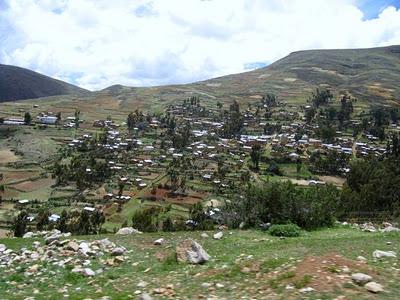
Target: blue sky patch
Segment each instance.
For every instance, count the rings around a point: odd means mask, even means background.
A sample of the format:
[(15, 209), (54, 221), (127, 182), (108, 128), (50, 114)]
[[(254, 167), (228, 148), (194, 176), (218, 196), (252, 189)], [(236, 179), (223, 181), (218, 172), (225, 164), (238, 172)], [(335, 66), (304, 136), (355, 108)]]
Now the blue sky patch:
[(361, 9), (364, 14), (364, 20), (367, 20), (377, 18), (382, 10), (389, 6), (393, 6), (397, 8), (398, 10), (400, 7), (400, 0), (359, 0), (357, 4), (358, 4), (359, 9)]
[(247, 70), (251, 70), (260, 68), (264, 67), (268, 65), (268, 63), (264, 62), (252, 62), (250, 63), (245, 63), (244, 65), (244, 69)]

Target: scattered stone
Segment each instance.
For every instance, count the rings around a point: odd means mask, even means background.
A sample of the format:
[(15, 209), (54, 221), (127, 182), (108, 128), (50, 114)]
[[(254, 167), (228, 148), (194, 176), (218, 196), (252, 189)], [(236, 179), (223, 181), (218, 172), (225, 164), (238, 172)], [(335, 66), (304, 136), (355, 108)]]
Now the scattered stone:
[(373, 253), (373, 257), (378, 259), (384, 257), (393, 257), (393, 258), (397, 257), (396, 253), (393, 251), (387, 251), (375, 250)]
[(146, 293), (142, 293), (138, 298), (140, 300), (153, 300), (153, 299), (150, 295)]
[(218, 288), (224, 288), (225, 286), (224, 285), (220, 283), (216, 283), (216, 285), (214, 285)]
[(382, 232), (396, 232), (400, 231), (400, 229), (396, 227), (390, 226), (389, 226), (385, 228), (380, 230)]
[(26, 232), (23, 236), (23, 238), (32, 238), (34, 235), (34, 233), (32, 232)]
[(165, 241), (164, 238), (160, 238), (154, 241), (154, 245), (162, 245), (164, 242)]
[(7, 250), (7, 248), (4, 244), (0, 244), (0, 252), (3, 252)]
[(125, 248), (121, 247), (117, 247), (113, 249), (111, 254), (114, 256), (119, 256), (124, 254), (125, 250)]
[(201, 284), (201, 287), (207, 289), (211, 287), (213, 285), (211, 283), (205, 282)]
[(356, 259), (359, 261), (364, 262), (368, 260), (366, 258), (362, 256), (358, 256)]
[(201, 236), (203, 238), (207, 238), (210, 236), (206, 233), (202, 233)]
[(137, 287), (144, 288), (149, 285), (148, 284), (148, 283), (144, 281), (140, 281), (137, 285)]
[(355, 273), (351, 275), (351, 279), (357, 284), (359, 285), (363, 285), (372, 280), (372, 277), (366, 274), (360, 273)]
[(302, 293), (307, 293), (315, 291), (315, 289), (311, 287), (307, 287), (300, 289), (299, 292)]
[(203, 249), (201, 245), (195, 241), (191, 239), (186, 239), (179, 243), (176, 248), (177, 260), (181, 262), (187, 262), (193, 264), (201, 264), (207, 262), (210, 258), (210, 257), (207, 252)]
[(213, 238), (218, 240), (222, 239), (223, 235), (223, 232), (221, 231), (213, 235)]
[(71, 250), (76, 252), (76, 250), (77, 252), (79, 248), (79, 244), (77, 242), (73, 241), (69, 241), (65, 248), (68, 250)]
[(96, 274), (93, 270), (89, 268), (87, 268), (83, 269), (83, 272), (82, 272), (84, 276), (95, 276)]
[(360, 229), (361, 229), (366, 232), (376, 232), (377, 230), (375, 226), (371, 223), (370, 222), (368, 223), (361, 224), (360, 227), (359, 225)]
[(125, 227), (120, 229), (119, 229), (117, 233), (115, 234), (122, 235), (139, 234), (143, 233), (131, 227)]
[(381, 284), (374, 282), (369, 282), (363, 286), (369, 291), (373, 293), (377, 293), (385, 291), (384, 290)]

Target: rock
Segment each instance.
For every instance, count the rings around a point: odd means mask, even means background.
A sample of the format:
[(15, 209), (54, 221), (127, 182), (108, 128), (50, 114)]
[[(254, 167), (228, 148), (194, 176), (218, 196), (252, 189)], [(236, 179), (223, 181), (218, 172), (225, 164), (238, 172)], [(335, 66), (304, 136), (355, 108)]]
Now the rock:
[(366, 258), (362, 256), (358, 256), (356, 259), (359, 261), (364, 262), (368, 260)]
[(37, 273), (39, 269), (40, 266), (38, 264), (34, 264), (36, 265), (33, 265), (27, 269), (27, 272), (32, 273)]
[(143, 233), (131, 227), (125, 227), (120, 229), (119, 229), (117, 233), (115, 234), (121, 235), (138, 234), (139, 234)]
[(201, 287), (207, 289), (211, 287), (213, 285), (211, 283), (205, 282), (201, 284)]
[(164, 238), (160, 238), (154, 241), (154, 245), (162, 245), (164, 242)]
[(57, 233), (55, 233), (45, 238), (45, 242), (47, 246), (48, 245), (54, 242), (54, 241), (58, 241), (60, 239), (61, 235)]
[(201, 245), (195, 241), (191, 239), (186, 239), (179, 243), (176, 248), (177, 260), (181, 262), (187, 262), (193, 264), (201, 264), (207, 262), (210, 258), (210, 257), (207, 252), (203, 249)]
[(387, 251), (375, 250), (373, 253), (373, 257), (378, 259), (384, 257), (393, 257), (393, 258), (397, 257), (396, 253), (393, 251)]
[(117, 247), (113, 249), (111, 254), (112, 256), (116, 256), (123, 255), (124, 251), (125, 253), (125, 248), (121, 247)]
[(138, 298), (140, 300), (153, 300), (153, 299), (149, 294), (145, 293), (141, 294)]
[(385, 228), (380, 230), (382, 232), (396, 232), (400, 231), (400, 229), (396, 227), (390, 226), (389, 226)]
[(369, 291), (373, 293), (376, 293), (383, 292), (383, 288), (381, 284), (374, 282), (369, 282), (363, 286)]
[(214, 285), (218, 288), (224, 288), (225, 286), (224, 285), (220, 283), (216, 283), (216, 285)]
[(376, 232), (377, 230), (373, 224), (371, 223), (365, 223), (361, 225), (360, 226), (360, 227), (363, 231), (368, 232)]
[(0, 244), (0, 251), (1, 253), (7, 250), (7, 248), (4, 244)]
[(360, 273), (355, 273), (351, 275), (351, 279), (357, 284), (359, 285), (363, 285), (372, 280), (372, 277), (366, 274)]
[(313, 292), (315, 289), (311, 287), (307, 287), (300, 289), (299, 292), (302, 293), (306, 293)]
[(351, 272), (350, 268), (346, 266), (345, 265), (342, 269), (342, 272), (346, 274), (350, 274)]
[(241, 222), (239, 225), (239, 229), (244, 229), (246, 227), (246, 223), (245, 222)]
[(78, 249), (79, 249), (82, 254), (87, 254), (88, 251), (89, 253), (90, 249), (89, 244), (85, 242), (81, 242), (79, 245)]
[(144, 281), (140, 281), (137, 285), (137, 287), (144, 288), (148, 285), (148, 283)]
[(114, 245), (113, 241), (112, 243), (108, 238), (104, 238), (106, 239), (99, 240), (98, 243), (100, 246), (102, 250), (106, 250), (107, 248), (115, 246)]
[(213, 238), (218, 240), (222, 239), (223, 235), (223, 234), (221, 231), (213, 235)]
[(38, 249), (40, 246), (40, 242), (38, 241), (34, 241), (32, 245), (32, 246), (34, 249)]
[(69, 241), (67, 245), (65, 247), (67, 250), (78, 251), (79, 247), (78, 243), (74, 241)]
[(124, 257), (122, 256), (118, 256), (113, 260), (117, 263), (121, 263), (125, 261)]
[(88, 277), (91, 276), (95, 276), (96, 274), (93, 270), (89, 268), (85, 268), (82, 273), (83, 275)]
[(34, 233), (32, 232), (26, 232), (23, 236), (23, 238), (32, 238), (34, 235)]
[(201, 236), (203, 238), (207, 238), (210, 236), (206, 233), (202, 233)]

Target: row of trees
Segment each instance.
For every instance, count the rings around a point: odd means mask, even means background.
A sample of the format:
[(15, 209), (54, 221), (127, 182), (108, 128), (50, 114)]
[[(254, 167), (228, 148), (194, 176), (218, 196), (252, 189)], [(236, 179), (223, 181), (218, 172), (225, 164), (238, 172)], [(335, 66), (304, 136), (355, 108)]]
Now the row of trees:
[[(47, 209), (41, 209), (36, 216), (36, 230), (50, 230), (55, 228), (63, 232), (71, 232), (72, 234), (81, 235), (96, 234), (100, 233), (102, 224), (105, 222), (105, 217), (102, 211), (96, 210), (92, 212), (89, 212), (85, 210), (63, 210), (58, 221), (50, 221), (51, 212)], [(12, 229), (15, 237), (22, 237), (27, 232), (28, 224), (30, 223), (28, 212), (24, 210), (18, 214), (13, 221)]]

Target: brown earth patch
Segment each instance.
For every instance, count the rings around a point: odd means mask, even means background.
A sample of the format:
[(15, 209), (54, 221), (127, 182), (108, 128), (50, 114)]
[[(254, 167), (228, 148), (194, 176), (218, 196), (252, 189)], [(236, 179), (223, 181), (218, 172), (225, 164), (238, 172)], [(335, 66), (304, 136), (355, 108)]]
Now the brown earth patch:
[(17, 181), (24, 180), (28, 179), (33, 176), (38, 175), (38, 172), (36, 171), (8, 171), (2, 172), (0, 171), (3, 175), (3, 183), (9, 184), (8, 183)]
[(346, 180), (345, 178), (334, 176), (319, 176), (319, 179), (327, 183), (332, 184), (336, 186), (341, 187), (343, 186)]
[(171, 191), (171, 190), (157, 188), (155, 193), (154, 194), (149, 191), (144, 194), (143, 197), (145, 198), (149, 198), (153, 199), (157, 201), (161, 201), (164, 200), (170, 203), (181, 204), (194, 204), (203, 200), (207, 194), (204, 192), (188, 192), (187, 195), (179, 194), (174, 195)]
[(54, 184), (55, 180), (50, 178), (42, 178), (44, 179), (40, 179), (33, 181), (27, 181), (13, 185), (11, 186), (14, 188), (20, 191), (27, 192), (29, 192), (45, 188)]
[(1, 229), (0, 230), (0, 238), (4, 238), (8, 237), (7, 235), (10, 231), (11, 230)]
[(349, 268), (351, 272), (368, 269), (365, 263), (354, 261), (343, 257), (337, 254), (330, 254), (323, 256), (313, 256), (307, 257), (297, 265), (295, 273), (294, 281), (298, 281), (310, 274), (313, 277), (308, 285), (318, 291), (328, 291), (340, 287), (345, 283), (351, 281), (350, 277), (351, 273), (347, 273), (343, 272), (344, 268)]
[(19, 158), (14, 152), (9, 149), (4, 149), (6, 150), (0, 150), (0, 164), (5, 164), (15, 162), (19, 160)]

